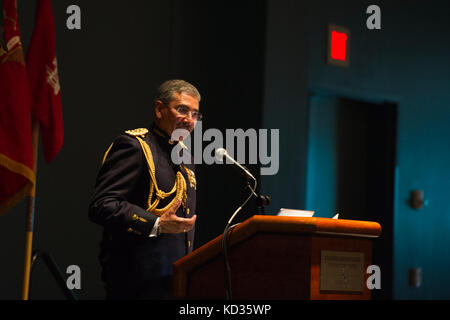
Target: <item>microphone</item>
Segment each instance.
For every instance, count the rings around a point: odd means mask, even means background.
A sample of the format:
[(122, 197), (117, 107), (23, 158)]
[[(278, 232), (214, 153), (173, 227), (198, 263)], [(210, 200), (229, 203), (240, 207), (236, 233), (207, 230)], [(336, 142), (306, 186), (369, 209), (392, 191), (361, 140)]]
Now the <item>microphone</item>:
[(252, 193), (249, 196), (244, 202), (233, 214), (229, 220), (224, 230), (222, 237), (222, 247), (224, 259), (225, 269), (226, 291), (226, 299), (231, 301), (232, 297), (231, 278), (231, 274), (228, 253), (228, 242), (230, 241), (228, 231), (235, 227), (230, 225), (237, 214), (245, 205), (250, 199), (253, 195), (258, 196), (255, 192), (257, 183), (257, 181), (253, 175), (249, 171), (230, 156), (224, 148), (218, 148), (215, 153), (216, 159), (223, 162), (224, 157), (228, 158), (230, 161), (244, 171), (247, 176), (254, 180), (254, 187), (252, 188), (249, 181), (247, 180), (248, 185)]
[(216, 159), (223, 162), (223, 158), (225, 157), (227, 158), (234, 164), (240, 168), (244, 171), (246, 175), (253, 179), (255, 181), (256, 181), (255, 177), (245, 168), (229, 155), (227, 151), (223, 148), (217, 148), (216, 151), (215, 156), (216, 154)]

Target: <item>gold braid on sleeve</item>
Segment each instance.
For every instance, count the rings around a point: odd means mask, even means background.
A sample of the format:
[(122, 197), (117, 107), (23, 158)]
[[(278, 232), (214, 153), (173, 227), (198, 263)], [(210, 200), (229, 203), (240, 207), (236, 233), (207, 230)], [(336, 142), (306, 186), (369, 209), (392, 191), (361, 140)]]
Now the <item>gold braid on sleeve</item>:
[(106, 151), (103, 157), (102, 161), (102, 165), (103, 165), (107, 157), (107, 156), (109, 153), (114, 143), (111, 143), (111, 144)]
[[(150, 178), (150, 189), (146, 211), (150, 212), (158, 216), (161, 216), (171, 206), (178, 200), (181, 200), (184, 209), (186, 203), (187, 194), (186, 191), (186, 182), (181, 172), (179, 170), (176, 174), (176, 179), (173, 187), (170, 192), (165, 192), (159, 189), (157, 184), (155, 172), (155, 167), (153, 157), (149, 145), (138, 136), (135, 136), (139, 142), (144, 153), (145, 157), (147, 161)], [(170, 203), (163, 208), (158, 209), (157, 207), (160, 201), (161, 200), (166, 198), (174, 193), (176, 190), (176, 194)], [(152, 203), (152, 198), (155, 193), (155, 199)]]

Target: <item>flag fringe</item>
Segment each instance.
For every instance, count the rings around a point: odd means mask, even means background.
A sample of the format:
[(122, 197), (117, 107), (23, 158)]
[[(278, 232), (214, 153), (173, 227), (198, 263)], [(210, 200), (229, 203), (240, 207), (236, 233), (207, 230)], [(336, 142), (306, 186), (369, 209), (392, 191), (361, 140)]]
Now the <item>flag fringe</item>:
[(34, 171), (25, 165), (10, 158), (3, 154), (0, 154), (0, 166), (4, 167), (5, 168), (14, 173), (19, 174), (26, 178), (33, 184), (35, 183), (35, 175)]
[(8, 198), (5, 202), (1, 203), (0, 204), (0, 216), (4, 214), (21, 200), (25, 197), (28, 196), (33, 188), (34, 184), (30, 182), (20, 189), (14, 194)]

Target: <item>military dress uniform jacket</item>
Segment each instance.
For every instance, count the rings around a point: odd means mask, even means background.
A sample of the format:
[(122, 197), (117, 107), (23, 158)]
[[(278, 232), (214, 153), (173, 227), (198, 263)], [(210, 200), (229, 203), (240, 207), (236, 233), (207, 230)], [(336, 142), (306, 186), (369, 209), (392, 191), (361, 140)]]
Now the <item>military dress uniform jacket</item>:
[[(195, 211), (196, 193), (196, 185), (193, 161), (189, 164), (175, 165), (171, 159), (172, 150), (176, 144), (171, 141), (169, 136), (153, 125), (147, 133), (145, 129), (132, 130), (116, 138), (104, 157), (102, 165), (97, 177), (93, 198), (89, 207), (89, 217), (91, 221), (103, 226), (103, 237), (100, 247), (100, 262), (102, 266), (102, 278), (105, 282), (107, 298), (114, 299), (147, 299), (172, 298), (172, 263), (192, 251), (195, 229), (185, 233), (171, 234), (160, 234), (155, 237), (148, 237), (158, 216), (147, 210), (151, 202), (157, 200), (158, 196), (162, 199), (156, 208), (161, 209), (171, 202), (181, 185), (175, 191), (177, 174), (182, 176), (185, 182), (185, 193), (180, 195), (184, 201), (175, 214), (181, 217), (192, 217)], [(149, 199), (152, 183), (148, 156), (144, 151), (145, 145), (149, 147), (154, 165), (154, 175), (159, 193), (153, 188), (152, 199)], [(173, 192), (165, 198), (160, 194)]]

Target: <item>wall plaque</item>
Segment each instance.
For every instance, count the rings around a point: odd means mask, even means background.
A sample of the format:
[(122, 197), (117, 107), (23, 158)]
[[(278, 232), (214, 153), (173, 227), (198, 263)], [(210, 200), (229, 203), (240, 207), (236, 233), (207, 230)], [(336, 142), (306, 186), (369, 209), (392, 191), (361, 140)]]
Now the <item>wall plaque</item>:
[(341, 291), (362, 292), (364, 287), (364, 252), (331, 251), (323, 250), (321, 252), (320, 281), (320, 291)]

